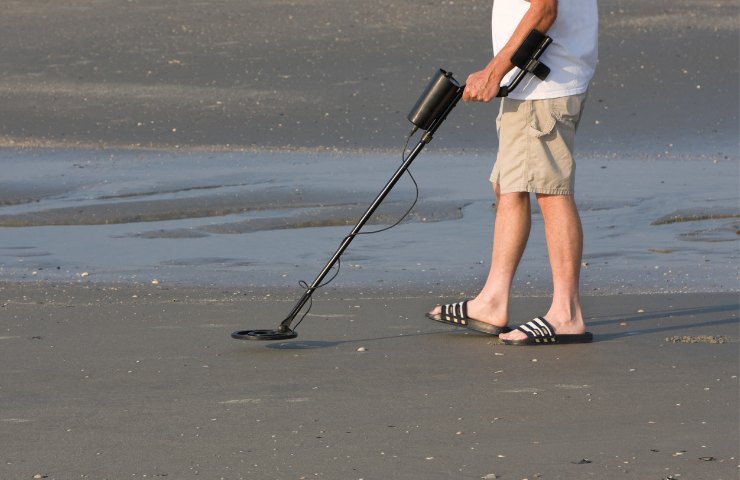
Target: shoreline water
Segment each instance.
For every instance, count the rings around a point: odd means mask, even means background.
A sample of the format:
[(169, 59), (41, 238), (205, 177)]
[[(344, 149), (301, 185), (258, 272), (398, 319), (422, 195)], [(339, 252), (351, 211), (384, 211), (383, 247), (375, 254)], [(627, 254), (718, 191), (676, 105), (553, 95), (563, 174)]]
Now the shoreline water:
[[(186, 285), (293, 287), (300, 280), (311, 281), (399, 163), (401, 156), (370, 153), (340, 155), (313, 153), (206, 153), (66, 151), (62, 152), (1, 150), (0, 159), (6, 170), (0, 185), (0, 224), (5, 242), (0, 247), (0, 269), (6, 281), (134, 283), (155, 281)], [(591, 157), (580, 155), (576, 198), (582, 213), (586, 239), (583, 270), (584, 293), (643, 293), (673, 291), (737, 291), (738, 271), (735, 262), (739, 213), (735, 178), (740, 171), (737, 159), (688, 160)], [(417, 285), (423, 290), (451, 285), (470, 290), (485, 277), (488, 246), (495, 212), (486, 178), (494, 156), (491, 152), (451, 155), (430, 149), (412, 167), (421, 195), (406, 222), (379, 235), (359, 236), (344, 256), (344, 269), (334, 285), (399, 288)], [(516, 282), (525, 294), (540, 294), (550, 288), (546, 253), (538, 211), (534, 206), (533, 233)], [(371, 231), (394, 223), (414, 201), (415, 190), (408, 178), (402, 180), (364, 231)]]

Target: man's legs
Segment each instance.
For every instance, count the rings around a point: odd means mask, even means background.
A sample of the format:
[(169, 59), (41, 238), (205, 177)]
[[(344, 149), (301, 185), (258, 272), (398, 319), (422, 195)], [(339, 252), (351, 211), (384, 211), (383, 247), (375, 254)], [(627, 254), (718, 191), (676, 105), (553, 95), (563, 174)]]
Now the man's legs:
[[(508, 321), (509, 296), (513, 279), (528, 239), (530, 228), (530, 194), (526, 192), (500, 194), (501, 185), (508, 190), (526, 190), (556, 192), (558, 194), (536, 194), (543, 216), (554, 285), (552, 304), (545, 316), (559, 334), (582, 334), (585, 330), (579, 299), (579, 280), (583, 240), (582, 227), (573, 197), (565, 192), (572, 192), (575, 169), (571, 154), (576, 130), (586, 94), (540, 100), (502, 100), (497, 125), (499, 136), (499, 149), (491, 177), (497, 199), (497, 211), (494, 232), (492, 259), (488, 277), (483, 289), (467, 306), (468, 317), (503, 327)], [(515, 340), (525, 335), (520, 332), (513, 332), (500, 337)], [(440, 313), (439, 307), (430, 313)]]
[[(550, 308), (544, 316), (553, 326), (558, 334), (579, 334), (585, 331), (579, 296), (579, 281), (583, 244), (583, 233), (580, 219), (573, 195), (553, 195), (537, 194), (537, 198), (543, 217), (545, 228), (545, 233), (553, 280), (553, 296)], [(514, 340), (527, 338), (524, 333), (516, 330), (499, 336), (503, 339)]]
[[(494, 229), (491, 263), (486, 283), (480, 293), (473, 299), (468, 302), (468, 316), (477, 320), (499, 326), (505, 326), (508, 322), (508, 310), (509, 296), (513, 279), (520, 260), (527, 243), (531, 224), (530, 194), (528, 192), (500, 193), (498, 184), (493, 183), (493, 187), (496, 198), (496, 215)], [(435, 314), (440, 312), (440, 307), (436, 307), (431, 313)]]

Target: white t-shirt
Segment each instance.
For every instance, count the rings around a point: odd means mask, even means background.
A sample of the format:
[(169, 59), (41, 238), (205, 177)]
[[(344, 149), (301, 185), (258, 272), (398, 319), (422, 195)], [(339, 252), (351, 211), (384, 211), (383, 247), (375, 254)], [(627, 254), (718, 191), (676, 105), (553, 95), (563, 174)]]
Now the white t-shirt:
[[(598, 15), (597, 0), (558, 0), (558, 12), (556, 20), (546, 34), (554, 40), (539, 59), (552, 70), (543, 82), (533, 75), (527, 75), (515, 90), (509, 94), (510, 98), (523, 100), (553, 98), (584, 93), (587, 89), (594, 72), (597, 60), (598, 38)], [(509, 39), (530, 5), (529, 0), (494, 0), (492, 14), (492, 34), (494, 55), (497, 55)], [(516, 68), (505, 77), (503, 84), (507, 85), (518, 69)]]

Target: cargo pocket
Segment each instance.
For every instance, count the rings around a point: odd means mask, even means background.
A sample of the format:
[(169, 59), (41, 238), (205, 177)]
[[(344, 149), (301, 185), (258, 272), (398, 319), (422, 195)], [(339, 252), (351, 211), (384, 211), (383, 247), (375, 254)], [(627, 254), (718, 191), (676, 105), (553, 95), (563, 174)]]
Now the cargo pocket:
[(578, 95), (575, 95), (553, 99), (552, 108), (553, 115), (557, 121), (572, 126), (575, 130), (578, 126), (586, 97), (586, 93)]
[(538, 138), (546, 136), (552, 133), (557, 121), (555, 113), (551, 108), (551, 103), (548, 98), (547, 100), (536, 100), (529, 102), (529, 135)]

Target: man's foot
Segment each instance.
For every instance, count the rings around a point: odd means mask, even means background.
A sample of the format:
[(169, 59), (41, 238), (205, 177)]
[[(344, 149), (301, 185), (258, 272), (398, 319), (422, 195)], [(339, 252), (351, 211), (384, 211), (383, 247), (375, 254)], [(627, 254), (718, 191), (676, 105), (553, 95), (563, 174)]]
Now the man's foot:
[(508, 333), (501, 334), (500, 338), (504, 343), (514, 345), (523, 345), (557, 343), (586, 343), (591, 341), (593, 337), (591, 333), (586, 331), (585, 323), (581, 320), (573, 320), (564, 322), (555, 320), (547, 320), (543, 317), (539, 317), (520, 326)]
[(462, 325), (474, 330), (481, 331), (488, 333), (492, 331), (510, 331), (506, 326), (507, 322), (506, 310), (501, 314), (493, 307), (487, 305), (477, 298), (467, 301), (445, 305), (438, 305), (426, 315), (429, 319), (446, 323)]

